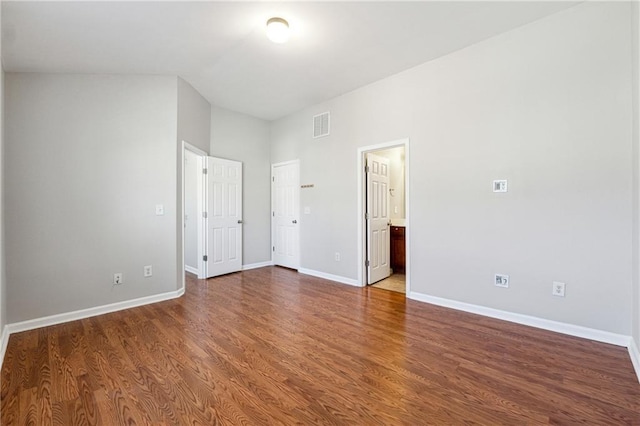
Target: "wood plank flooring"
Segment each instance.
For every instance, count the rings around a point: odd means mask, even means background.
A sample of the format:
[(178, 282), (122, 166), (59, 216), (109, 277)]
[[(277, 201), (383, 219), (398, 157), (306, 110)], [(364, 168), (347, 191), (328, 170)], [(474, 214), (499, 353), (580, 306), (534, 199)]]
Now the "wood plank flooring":
[(272, 267), (201, 281), (189, 277), (184, 298), (12, 335), (3, 366), (0, 387), (2, 425), (66, 425), (87, 424), (110, 425), (229, 425), (322, 424), (360, 425), (485, 424), (640, 424), (640, 389), (626, 349), (406, 300), (403, 294), (372, 288), (354, 288)]

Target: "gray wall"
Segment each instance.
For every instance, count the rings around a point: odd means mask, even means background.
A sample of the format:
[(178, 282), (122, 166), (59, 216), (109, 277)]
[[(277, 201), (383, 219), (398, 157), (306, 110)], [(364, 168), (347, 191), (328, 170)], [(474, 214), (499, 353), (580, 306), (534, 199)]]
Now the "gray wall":
[[(2, 344), (1, 338), (4, 327), (7, 323), (6, 318), (6, 273), (5, 250), (5, 237), (4, 214), (4, 126), (4, 70), (0, 62), (0, 344)], [(1, 37), (2, 29), (0, 24), (0, 58), (1, 56)], [(0, 23), (1, 21), (1, 8), (0, 6)]]
[[(21, 74), (7, 73), (5, 77), (6, 86), (5, 205), (7, 280), (7, 322), (15, 322), (177, 290), (176, 237), (176, 148), (177, 86), (175, 77), (145, 76)], [(112, 275), (116, 272), (124, 272), (124, 285), (112, 287)], [(143, 265), (153, 265), (153, 278), (143, 278)], [(155, 204), (164, 204), (165, 216), (155, 216)]]
[(6, 304), (6, 276), (5, 225), (5, 205), (4, 201), (5, 195), (4, 162), (5, 164), (4, 119), (4, 84), (5, 74), (0, 64), (0, 336), (2, 335), (2, 331), (7, 323)]
[(269, 125), (266, 121), (213, 106), (211, 116), (211, 136), (210, 155), (243, 162), (243, 214), (244, 218), (243, 239), (243, 264), (247, 265), (264, 262), (271, 261), (270, 242), (270, 168)]
[[(205, 98), (183, 79), (178, 77), (177, 82), (177, 142), (176, 146), (177, 158), (181, 158), (182, 142), (183, 140), (205, 152), (209, 152), (211, 121), (211, 105)], [(182, 219), (183, 175), (183, 163), (178, 160), (176, 201), (177, 211), (176, 233), (178, 237), (177, 264), (182, 265), (183, 258), (182, 237), (184, 230)], [(184, 272), (181, 265), (177, 271), (178, 282), (182, 282), (184, 278)]]
[[(632, 207), (631, 120), (631, 24), (629, 3), (586, 3), (391, 77), (273, 123), (271, 162), (301, 158), (301, 182), (315, 185), (314, 189), (302, 191), (301, 205), (312, 207), (301, 231), (301, 263), (302, 267), (353, 279), (357, 278), (357, 193), (356, 148), (409, 137), (411, 286), (413, 292), (629, 335), (631, 331), (632, 287), (631, 264)], [(331, 136), (320, 139), (311, 139), (312, 115), (331, 110)], [(491, 190), (492, 179), (509, 179), (509, 193), (495, 195)], [(493, 286), (493, 273), (510, 274), (512, 287), (504, 289)], [(553, 280), (567, 282), (566, 298), (552, 297), (551, 288)], [(335, 251), (342, 252), (342, 262), (332, 260)]]
[(210, 144), (211, 116), (211, 104), (190, 85), (181, 78), (177, 77), (178, 87), (177, 132), (179, 143), (183, 140), (200, 149), (203, 151), (208, 152)]
[(633, 60), (632, 64), (633, 102), (633, 169), (634, 173), (633, 178), (633, 225), (634, 229), (633, 236), (633, 276), (634, 294), (632, 304), (633, 313), (632, 328), (632, 335), (634, 339), (638, 353), (640, 353), (640, 5), (636, 2), (632, 2), (632, 21), (633, 27), (632, 52)]

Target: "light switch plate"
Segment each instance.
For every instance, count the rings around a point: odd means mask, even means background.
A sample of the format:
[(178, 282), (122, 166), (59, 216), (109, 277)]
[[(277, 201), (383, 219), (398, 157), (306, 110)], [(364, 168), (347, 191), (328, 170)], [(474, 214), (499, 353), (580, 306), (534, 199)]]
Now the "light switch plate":
[(508, 288), (509, 286), (509, 275), (501, 274), (495, 274), (494, 281), (494, 285), (499, 287)]
[(507, 192), (508, 189), (508, 185), (507, 180), (494, 180), (493, 183), (493, 192)]

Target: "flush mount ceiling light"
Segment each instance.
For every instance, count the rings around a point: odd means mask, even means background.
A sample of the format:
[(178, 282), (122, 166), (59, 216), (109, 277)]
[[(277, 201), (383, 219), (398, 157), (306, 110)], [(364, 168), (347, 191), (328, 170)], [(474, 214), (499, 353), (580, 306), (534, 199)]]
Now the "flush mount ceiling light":
[(285, 19), (277, 17), (273, 17), (267, 21), (267, 35), (270, 40), (275, 43), (283, 43), (287, 41), (289, 37), (289, 24)]

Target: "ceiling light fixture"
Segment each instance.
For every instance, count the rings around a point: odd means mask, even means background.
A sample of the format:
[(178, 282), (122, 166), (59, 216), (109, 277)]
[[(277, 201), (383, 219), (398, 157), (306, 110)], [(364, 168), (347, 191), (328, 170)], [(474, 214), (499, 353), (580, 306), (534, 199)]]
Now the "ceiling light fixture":
[(275, 43), (283, 43), (287, 41), (289, 37), (289, 24), (285, 19), (277, 17), (273, 17), (267, 21), (267, 35), (270, 40)]

